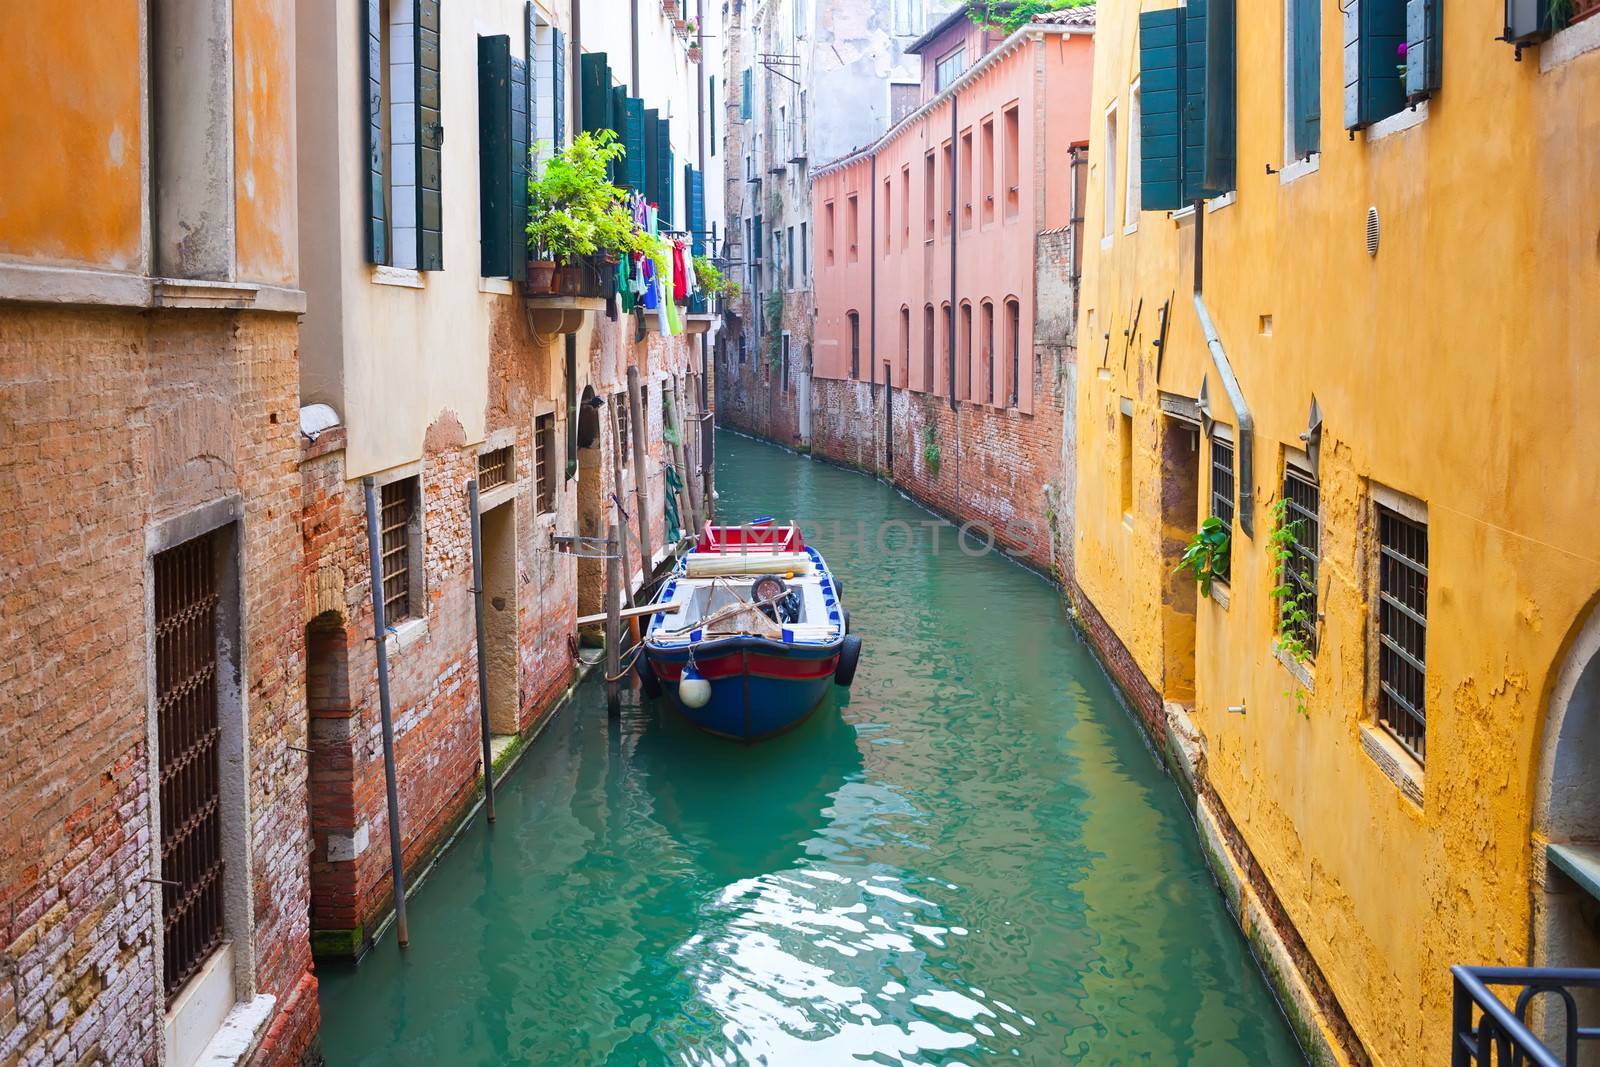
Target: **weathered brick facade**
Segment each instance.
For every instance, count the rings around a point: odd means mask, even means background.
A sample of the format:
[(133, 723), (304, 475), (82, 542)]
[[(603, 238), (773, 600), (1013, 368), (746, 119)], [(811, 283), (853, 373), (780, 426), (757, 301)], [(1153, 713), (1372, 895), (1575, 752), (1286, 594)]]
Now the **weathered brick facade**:
[(0, 610), (0, 692), (4, 692), (0, 780), (9, 833), (0, 844), (0, 1062), (155, 1062), (163, 1036), (159, 831), (154, 827), (148, 564), (150, 537), (210, 507), (235, 499), (242, 573), (241, 615), (247, 840), (225, 860), (249, 876), (248, 914), (228, 916), (237, 956), (236, 989), (272, 995), (274, 1019), (256, 1054), (261, 1063), (294, 1063), (306, 1056), (318, 1021), (306, 917), (303, 667), (296, 463), (296, 329), (294, 316), (231, 311), (53, 308), (10, 305), (0, 311), (0, 381), (9, 401), (0, 412), (0, 565), (8, 579)]

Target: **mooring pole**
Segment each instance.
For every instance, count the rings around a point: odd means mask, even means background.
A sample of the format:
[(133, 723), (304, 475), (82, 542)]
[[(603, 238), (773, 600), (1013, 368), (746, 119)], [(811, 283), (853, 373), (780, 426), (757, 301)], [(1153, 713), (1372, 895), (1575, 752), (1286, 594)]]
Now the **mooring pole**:
[(669, 390), (663, 390), (663, 400), (666, 407), (665, 413), (668, 419), (675, 441), (672, 445), (674, 462), (683, 477), (689, 521), (688, 529), (697, 535), (700, 529), (701, 506), (694, 476), (687, 467), (683, 433), (683, 423), (679, 416), (678, 392), (675, 379)]
[(622, 504), (624, 463), (620, 430), (621, 424), (627, 413), (618, 407), (612, 412), (613, 448), (613, 502), (616, 508), (619, 540), (618, 545), (622, 574), (622, 587), (628, 607), (635, 605), (631, 579), (631, 566), (628, 561), (629, 541), (627, 518)]
[(606, 615), (605, 620), (606, 688), (608, 712), (616, 716), (620, 707), (619, 687), (620, 661), (620, 607), (621, 563), (619, 549), (619, 525), (614, 520), (609, 526), (606, 544)]
[(395, 752), (387, 651), (387, 627), (385, 618), (381, 537), (375, 486), (372, 477), (363, 478), (371, 576), (371, 589), (385, 774), (387, 812), (391, 859), (391, 876), (395, 907), (398, 946), (405, 948), (409, 942), (399, 805), (397, 793)]
[(469, 498), (473, 585), (475, 610), (477, 658), (480, 713), (480, 728), (486, 816), (489, 823), (495, 822), (494, 789), (488, 697), (489, 690), (486, 639), (481, 523), (478, 485), (476, 479), (470, 479), (467, 484)]
[(630, 417), (633, 430), (631, 437), (636, 488), (635, 504), (638, 522), (640, 551), (643, 564), (643, 581), (648, 585), (653, 575), (650, 530), (650, 513), (645, 448), (645, 442), (648, 429), (643, 413), (639, 369), (631, 365), (627, 371)]

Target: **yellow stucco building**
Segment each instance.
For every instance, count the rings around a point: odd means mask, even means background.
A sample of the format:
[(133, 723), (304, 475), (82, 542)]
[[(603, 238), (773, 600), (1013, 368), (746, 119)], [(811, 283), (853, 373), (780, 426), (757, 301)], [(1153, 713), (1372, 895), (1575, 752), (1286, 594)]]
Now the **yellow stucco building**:
[[(1196, 782), (1198, 818), (1247, 928), (1291, 1004), (1314, 1062), (1449, 1063), (1453, 964), (1600, 966), (1589, 865), (1600, 853), (1600, 663), (1600, 418), (1600, 18), (1587, 3), (1566, 4), (1556, 26), (1509, 27), (1527, 46), (1509, 44), (1501, 4), (1390, 0), (1264, 3), (1194, 0), (1185, 8), (1101, 4), (1097, 34), (1075, 410), (1066, 433), (1076, 468), (1071, 590), (1119, 678)], [(1209, 515), (1231, 531), (1225, 574), (1205, 597), (1178, 558)], [(1274, 545), (1292, 552), (1290, 589), (1311, 622), (1286, 643)], [(1285, 513), (1296, 545), (1272, 537)]]

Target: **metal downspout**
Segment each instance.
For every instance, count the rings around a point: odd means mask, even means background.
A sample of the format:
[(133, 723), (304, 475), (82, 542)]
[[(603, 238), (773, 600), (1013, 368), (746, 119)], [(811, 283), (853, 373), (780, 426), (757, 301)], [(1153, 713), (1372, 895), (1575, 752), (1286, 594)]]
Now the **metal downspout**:
[(1195, 200), (1195, 224), (1194, 283), (1193, 299), (1201, 330), (1220, 379), (1234, 409), (1237, 421), (1236, 451), (1239, 467), (1237, 521), (1245, 537), (1253, 537), (1253, 417), (1203, 299), (1204, 235), (1205, 203), (1201, 200)]
[(869, 181), (869, 370), (869, 386), (876, 386), (876, 310), (877, 257), (876, 252), (876, 221), (877, 186), (876, 171), (877, 157), (874, 153), (870, 160)]

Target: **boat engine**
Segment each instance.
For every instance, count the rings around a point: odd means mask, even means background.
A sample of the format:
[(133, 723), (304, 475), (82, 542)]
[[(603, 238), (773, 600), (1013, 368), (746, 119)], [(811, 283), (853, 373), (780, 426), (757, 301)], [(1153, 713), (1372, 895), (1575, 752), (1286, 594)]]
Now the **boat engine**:
[(752, 600), (760, 605), (763, 612), (776, 623), (791, 625), (799, 621), (801, 601), (799, 591), (789, 587), (782, 577), (775, 575), (763, 575), (755, 580), (751, 587)]

